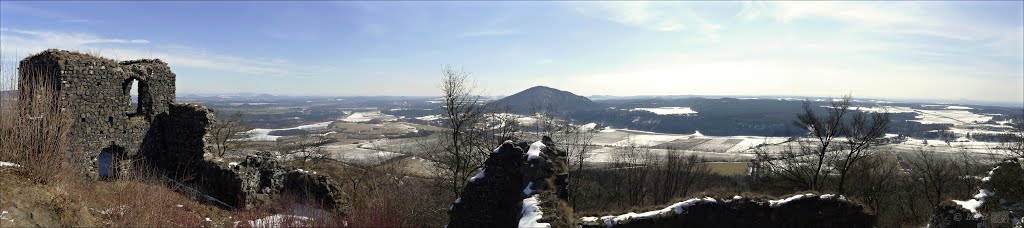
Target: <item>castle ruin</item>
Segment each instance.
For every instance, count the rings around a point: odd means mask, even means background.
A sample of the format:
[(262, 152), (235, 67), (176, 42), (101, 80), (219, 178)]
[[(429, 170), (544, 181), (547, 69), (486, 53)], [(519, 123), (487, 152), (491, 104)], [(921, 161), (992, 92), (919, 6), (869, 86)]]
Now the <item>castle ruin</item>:
[[(73, 122), (69, 137), (69, 157), (82, 168), (88, 176), (99, 179), (112, 178), (139, 163), (143, 163), (162, 172), (170, 178), (194, 187), (200, 192), (227, 207), (250, 207), (275, 195), (285, 192), (304, 194), (321, 202), (322, 206), (339, 210), (345, 206), (342, 191), (324, 176), (286, 169), (272, 158), (265, 156), (250, 156), (239, 164), (228, 164), (207, 158), (212, 148), (207, 142), (212, 125), (216, 122), (213, 111), (201, 105), (175, 102), (175, 75), (166, 63), (156, 59), (118, 61), (70, 51), (50, 49), (26, 58), (19, 63), (19, 96), (26, 108), (31, 106), (33, 91), (51, 91), (57, 106), (65, 113), (70, 113)], [(132, 91), (137, 91), (137, 102), (133, 102)]]
[[(171, 105), (175, 105), (175, 75), (164, 62), (157, 60), (141, 60), (120, 62), (79, 53), (52, 49), (23, 59), (19, 65), (19, 81), (23, 83), (32, 82), (48, 82), (36, 83), (28, 86), (51, 86), (64, 112), (71, 113), (74, 122), (70, 134), (70, 153), (73, 159), (84, 164), (89, 175), (95, 177), (115, 175), (118, 170), (129, 165), (129, 158), (137, 157), (145, 144), (159, 143), (161, 138), (155, 136), (153, 120), (158, 116), (168, 116)], [(138, 91), (138, 103), (134, 106), (130, 95), (133, 90)], [(132, 84), (137, 84), (139, 88), (132, 88)]]

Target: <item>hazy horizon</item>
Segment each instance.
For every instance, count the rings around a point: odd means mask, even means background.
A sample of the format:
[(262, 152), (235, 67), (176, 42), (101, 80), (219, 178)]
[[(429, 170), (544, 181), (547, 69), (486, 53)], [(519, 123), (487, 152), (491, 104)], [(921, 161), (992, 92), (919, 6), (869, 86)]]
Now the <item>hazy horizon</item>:
[(178, 94), (257, 93), (298, 96), (435, 96), (443, 65), (452, 65), (470, 71), (483, 95), (504, 96), (539, 84), (584, 95), (639, 96), (791, 96), (834, 97), (850, 93), (859, 98), (921, 100), (964, 100), (1024, 105), (1024, 2), (530, 2), (5, 2), (0, 3), (0, 53), (6, 66), (49, 47), (89, 52), (113, 59), (159, 58), (168, 62), (178, 77)]

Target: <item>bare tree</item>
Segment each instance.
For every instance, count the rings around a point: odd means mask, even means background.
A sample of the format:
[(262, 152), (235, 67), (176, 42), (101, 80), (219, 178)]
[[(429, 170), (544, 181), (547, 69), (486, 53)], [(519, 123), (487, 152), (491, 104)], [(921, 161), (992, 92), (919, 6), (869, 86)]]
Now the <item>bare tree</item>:
[(656, 187), (652, 191), (653, 202), (658, 204), (667, 203), (676, 197), (686, 196), (699, 183), (703, 182), (711, 173), (711, 169), (700, 156), (694, 154), (688, 155), (681, 155), (682, 152), (674, 148), (669, 148), (663, 159), (659, 160), (654, 173), (654, 177), (650, 183)]
[(775, 188), (783, 189), (788, 191), (795, 190), (804, 190), (813, 189), (816, 183), (815, 180), (821, 172), (828, 173), (832, 171), (827, 166), (824, 170), (816, 164), (819, 161), (831, 160), (832, 154), (828, 153), (818, 154), (817, 148), (810, 143), (804, 140), (797, 140), (795, 145), (790, 144), (777, 151), (773, 151), (768, 148), (762, 147), (754, 148), (755, 157), (751, 162), (751, 166), (752, 170), (751, 175), (760, 187)]
[[(863, 112), (854, 112), (849, 124), (839, 124), (846, 138), (845, 143), (841, 148), (840, 159), (834, 164), (839, 174), (839, 179), (836, 187), (838, 193), (843, 194), (851, 170), (859, 162), (873, 154), (872, 146), (879, 144), (884, 136), (890, 121), (890, 117), (889, 112), (883, 111), (870, 114)], [(844, 97), (844, 101), (848, 103), (849, 97)]]
[(653, 156), (649, 147), (643, 146), (631, 139), (627, 143), (619, 148), (619, 153), (615, 160), (615, 173), (621, 186), (616, 186), (615, 198), (623, 198), (626, 205), (642, 205), (652, 187), (646, 183), (652, 170), (644, 166), (655, 165), (657, 157)]
[[(881, 144), (890, 121), (889, 113), (885, 111), (873, 113), (857, 112), (850, 109), (851, 96), (846, 95), (827, 106), (827, 114), (821, 116), (815, 112), (811, 102), (805, 101), (803, 105), (803, 113), (797, 115), (795, 125), (808, 131), (807, 137), (795, 140), (796, 147), (792, 144), (775, 153), (762, 148), (755, 148), (756, 157), (751, 164), (755, 172), (753, 177), (768, 180), (764, 184), (774, 184), (787, 189), (796, 190), (823, 190), (830, 185), (825, 181), (834, 180), (834, 189), (841, 194), (845, 193), (850, 177), (860, 162), (874, 154), (876, 145)], [(834, 175), (839, 176), (834, 179), (829, 179)]]
[(808, 131), (811, 138), (817, 141), (817, 144), (810, 155), (815, 157), (816, 161), (813, 165), (815, 168), (810, 183), (810, 190), (817, 190), (821, 189), (824, 176), (822, 170), (823, 166), (827, 164), (826, 159), (831, 149), (832, 144), (835, 139), (840, 136), (843, 130), (843, 118), (849, 111), (851, 95), (844, 95), (841, 99), (832, 101), (830, 107), (826, 110), (828, 115), (822, 116), (818, 116), (814, 111), (811, 101), (804, 101), (803, 106), (804, 112), (797, 115), (796, 126)]
[(337, 141), (327, 136), (331, 133), (324, 133), (320, 134), (312, 134), (305, 136), (297, 142), (298, 149), (293, 152), (296, 153), (301, 153), (302, 159), (303, 162), (320, 159), (326, 158), (328, 154), (324, 146), (328, 144)]
[(1013, 132), (1009, 135), (1008, 139), (1004, 143), (1005, 147), (1010, 153), (1013, 156), (1021, 158), (1024, 158), (1024, 113), (1021, 118), (1014, 119), (1012, 123), (1014, 126)]
[(211, 129), (211, 136), (214, 142), (214, 155), (218, 157), (223, 157), (227, 151), (236, 149), (243, 143), (239, 141), (245, 137), (244, 133), (247, 129), (247, 128), (242, 120), (242, 114), (238, 112), (228, 115), (223, 118), (216, 120)]
[[(567, 171), (576, 177), (569, 177), (567, 187), (569, 195), (570, 205), (575, 208), (578, 204), (579, 197), (570, 197), (580, 193), (583, 186), (580, 182), (586, 168), (586, 160), (590, 157), (593, 146), (592, 140), (596, 132), (595, 126), (573, 124), (568, 115), (564, 112), (560, 112), (557, 107), (552, 104), (548, 104), (542, 105), (534, 103), (531, 107), (530, 113), (537, 119), (529, 128), (532, 129), (534, 134), (551, 136), (555, 142), (566, 154)], [(636, 145), (631, 145), (626, 147), (634, 149)]]
[(580, 197), (571, 197), (578, 195), (581, 191), (582, 184), (580, 182), (582, 176), (585, 172), (587, 159), (591, 156), (592, 142), (596, 129), (584, 126), (565, 126), (563, 132), (556, 137), (557, 143), (567, 153), (568, 159), (567, 163), (569, 173), (578, 177), (569, 177), (568, 190), (570, 197), (570, 205), (575, 208)]
[(937, 207), (942, 201), (952, 190), (958, 178), (957, 173), (954, 168), (955, 165), (951, 158), (937, 154), (933, 151), (921, 149), (913, 153), (913, 157), (906, 160), (910, 177), (908, 180), (914, 183), (911, 190), (924, 196), (931, 209)]
[(481, 166), (487, 154), (473, 148), (473, 143), (478, 133), (475, 128), (480, 124), (484, 116), (484, 108), (481, 104), (481, 97), (475, 94), (474, 87), (471, 83), (467, 72), (455, 69), (446, 65), (442, 70), (442, 81), (440, 87), (442, 91), (443, 119), (447, 131), (441, 135), (440, 145), (443, 149), (442, 154), (437, 160), (442, 164), (442, 172), (440, 178), (455, 198), (460, 195), (468, 178)]

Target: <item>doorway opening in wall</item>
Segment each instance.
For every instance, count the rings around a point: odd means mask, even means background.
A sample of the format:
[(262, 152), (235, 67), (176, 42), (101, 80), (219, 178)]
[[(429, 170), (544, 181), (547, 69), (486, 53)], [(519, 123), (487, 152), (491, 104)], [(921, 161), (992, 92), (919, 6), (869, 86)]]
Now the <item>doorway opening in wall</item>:
[(116, 145), (112, 145), (101, 150), (97, 159), (97, 172), (101, 180), (102, 179), (113, 179), (117, 178), (123, 168), (124, 164), (123, 163), (125, 155), (125, 149)]

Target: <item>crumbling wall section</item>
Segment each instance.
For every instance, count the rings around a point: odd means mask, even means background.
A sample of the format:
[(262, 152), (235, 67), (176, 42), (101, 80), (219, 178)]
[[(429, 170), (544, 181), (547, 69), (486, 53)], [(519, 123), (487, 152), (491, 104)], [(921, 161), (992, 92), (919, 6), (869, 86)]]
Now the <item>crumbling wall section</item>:
[[(136, 161), (145, 161), (147, 165), (162, 171), (175, 183), (183, 183), (229, 207), (251, 207), (283, 192), (295, 192), (311, 198), (331, 210), (345, 210), (344, 194), (325, 176), (303, 172), (289, 171), (270, 156), (251, 156), (240, 164), (222, 162), (210, 157), (209, 131), (216, 121), (213, 111), (201, 105), (175, 103), (175, 76), (166, 63), (159, 60), (137, 60), (120, 62), (77, 52), (51, 49), (22, 60), (19, 64), (19, 88), (50, 88), (46, 90), (19, 89), (19, 101), (32, 101), (33, 91), (53, 92), (58, 106), (73, 115), (74, 123), (70, 134), (71, 142), (69, 155), (83, 166), (90, 176), (98, 177), (99, 160), (102, 150), (113, 154), (114, 165), (123, 170)], [(27, 111), (36, 104), (19, 102)], [(137, 103), (132, 101), (131, 91), (138, 91)]]
[[(143, 141), (151, 127), (150, 122), (155, 115), (165, 114), (170, 104), (174, 102), (174, 86), (175, 76), (166, 64), (158, 60), (145, 60), (122, 62), (81, 53), (51, 49), (28, 57), (19, 63), (19, 86), (48, 86), (53, 88), (59, 100), (59, 105), (69, 113), (73, 113), (74, 123), (70, 133), (72, 158), (84, 164), (89, 174), (95, 176), (97, 172), (97, 157), (104, 150), (120, 153), (115, 155), (124, 158), (132, 158), (140, 152)], [(139, 90), (139, 106), (132, 105), (131, 90)], [(139, 88), (132, 88), (132, 81), (139, 81)]]
[(204, 154), (208, 153), (209, 147), (207, 141), (210, 129), (215, 120), (213, 112), (202, 105), (194, 104), (180, 104), (176, 103), (167, 106), (167, 112), (160, 113), (153, 118), (153, 128), (149, 129), (145, 137), (144, 147), (144, 154), (149, 164), (170, 172), (174, 176), (180, 176), (192, 174), (186, 170), (198, 168), (204, 160)]

